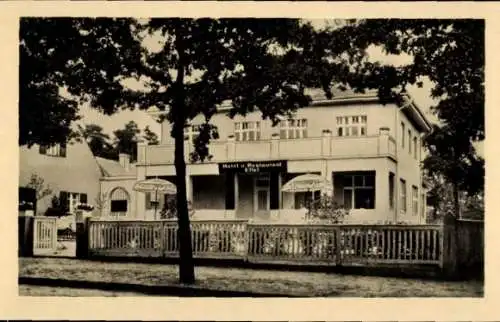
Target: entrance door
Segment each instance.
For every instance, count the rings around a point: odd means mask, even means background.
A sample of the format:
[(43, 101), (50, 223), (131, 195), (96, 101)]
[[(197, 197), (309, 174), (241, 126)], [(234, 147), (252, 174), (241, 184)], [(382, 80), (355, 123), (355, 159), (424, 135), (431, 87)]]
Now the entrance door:
[(265, 219), (269, 219), (270, 209), (270, 179), (268, 174), (262, 174), (255, 177), (254, 182), (254, 213), (256, 217)]

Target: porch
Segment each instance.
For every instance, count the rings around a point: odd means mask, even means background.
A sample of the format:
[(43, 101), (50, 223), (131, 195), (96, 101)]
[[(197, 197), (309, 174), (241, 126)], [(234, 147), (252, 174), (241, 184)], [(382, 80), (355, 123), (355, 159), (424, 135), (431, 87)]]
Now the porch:
[[(262, 223), (305, 223), (306, 208), (309, 202), (320, 197), (320, 191), (300, 192), (285, 192), (281, 189), (287, 182), (306, 173), (302, 172), (289, 173), (282, 167), (252, 173), (247, 171), (234, 171), (235, 167), (233, 163), (230, 171), (222, 170), (220, 174), (187, 176), (187, 195), (194, 211), (193, 220), (249, 220)], [(387, 177), (375, 171), (331, 171), (328, 180), (331, 184), (331, 189), (335, 201), (338, 205), (349, 209), (349, 216), (345, 219), (344, 223), (387, 223), (394, 222), (394, 211), (390, 211), (390, 193), (388, 185), (384, 185)], [(145, 194), (145, 212), (137, 214), (139, 218), (154, 220), (160, 218), (158, 213), (170, 196), (159, 196), (157, 200), (151, 195)], [(161, 178), (175, 183), (175, 176), (160, 176)], [(157, 202), (157, 216), (154, 215), (154, 201)], [(320, 171), (311, 173), (321, 175)]]

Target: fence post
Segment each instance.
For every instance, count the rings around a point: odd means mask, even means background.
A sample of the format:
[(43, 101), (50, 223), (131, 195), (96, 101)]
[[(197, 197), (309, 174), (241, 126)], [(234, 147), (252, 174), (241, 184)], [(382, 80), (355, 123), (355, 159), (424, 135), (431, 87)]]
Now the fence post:
[(244, 225), (244, 245), (245, 245), (244, 249), (244, 253), (243, 258), (245, 263), (249, 262), (248, 261), (250, 248), (251, 237), (250, 239), (250, 231), (249, 222), (247, 221)]
[(166, 257), (166, 234), (166, 222), (162, 220), (160, 223), (161, 223), (160, 228), (160, 247), (160, 257), (162, 258)]
[(341, 266), (342, 264), (342, 235), (341, 237), (342, 230), (340, 226), (336, 226), (335, 233), (335, 256), (336, 266)]
[(443, 227), (443, 245), (442, 268), (442, 272), (445, 277), (453, 279), (457, 277), (458, 267), (458, 255), (457, 225), (457, 221), (455, 217), (451, 214), (447, 214), (444, 218)]
[(89, 245), (90, 239), (89, 241), (90, 230), (89, 232), (90, 218), (88, 217), (86, 218), (82, 218), (82, 220), (76, 223), (76, 258), (88, 258), (89, 254)]
[(18, 256), (23, 257), (32, 257), (34, 254), (34, 216), (18, 216)]

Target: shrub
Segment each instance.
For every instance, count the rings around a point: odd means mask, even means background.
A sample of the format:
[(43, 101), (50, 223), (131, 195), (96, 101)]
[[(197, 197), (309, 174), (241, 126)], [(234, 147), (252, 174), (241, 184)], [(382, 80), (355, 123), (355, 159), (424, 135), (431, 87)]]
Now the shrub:
[(325, 223), (334, 224), (341, 223), (349, 214), (349, 210), (338, 203), (333, 197), (326, 194), (322, 194), (319, 199), (313, 201), (309, 204), (308, 209), (306, 216), (306, 220), (310, 223)]

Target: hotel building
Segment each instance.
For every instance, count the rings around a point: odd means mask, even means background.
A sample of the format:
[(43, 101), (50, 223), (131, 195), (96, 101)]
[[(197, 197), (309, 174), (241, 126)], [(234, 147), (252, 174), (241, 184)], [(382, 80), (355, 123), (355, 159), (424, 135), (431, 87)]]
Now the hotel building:
[[(338, 203), (351, 210), (346, 222), (402, 222), (425, 223), (425, 190), (422, 184), (422, 138), (431, 128), (428, 120), (408, 95), (401, 96), (397, 101), (383, 105), (373, 91), (364, 94), (342, 93), (329, 100), (318, 91), (310, 93), (313, 99), (309, 106), (297, 110), (292, 119), (284, 119), (273, 128), (271, 121), (262, 119), (260, 112), (253, 112), (245, 116), (227, 117), (229, 106), (221, 107), (210, 123), (217, 126), (220, 138), (209, 143), (209, 151), (213, 158), (202, 162), (190, 163), (189, 154), (193, 150), (192, 139), (197, 133), (197, 126), (204, 120), (201, 116), (194, 119), (186, 130), (185, 151), (187, 166), (187, 196), (195, 210), (195, 217), (202, 219), (251, 219), (263, 221), (293, 222), (299, 220), (303, 203), (311, 197), (311, 193), (293, 193), (281, 191), (281, 187), (288, 181), (301, 174), (312, 173), (320, 175), (332, 183), (333, 196)], [(134, 178), (123, 176), (124, 181), (112, 176), (101, 179), (101, 191), (111, 192), (120, 189), (122, 198), (129, 203), (123, 216), (148, 219), (152, 217), (151, 195), (130, 190), (132, 181), (159, 177), (175, 183), (174, 142), (170, 136), (171, 125), (165, 120), (161, 125), (160, 145), (139, 144), (137, 162), (133, 166)], [(161, 112), (152, 110), (151, 115), (156, 116)], [(160, 207), (166, 197), (161, 197)]]

